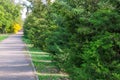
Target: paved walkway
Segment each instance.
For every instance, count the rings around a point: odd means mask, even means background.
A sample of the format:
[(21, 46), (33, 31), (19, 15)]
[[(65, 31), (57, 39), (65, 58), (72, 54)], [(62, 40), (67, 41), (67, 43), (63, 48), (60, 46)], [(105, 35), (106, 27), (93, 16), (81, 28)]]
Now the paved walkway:
[(25, 53), (26, 52), (25, 50), (25, 46), (21, 39), (22, 33), (18, 33), (17, 35), (12, 35), (6, 39), (4, 41), (0, 42), (0, 80), (35, 80), (35, 76), (33, 72), (32, 67), (30, 64), (30, 61)]

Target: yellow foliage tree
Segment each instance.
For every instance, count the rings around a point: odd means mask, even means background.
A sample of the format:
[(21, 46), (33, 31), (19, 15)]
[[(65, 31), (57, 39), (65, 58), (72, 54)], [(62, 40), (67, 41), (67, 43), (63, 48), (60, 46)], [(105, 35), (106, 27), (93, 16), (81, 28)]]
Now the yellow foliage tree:
[(16, 23), (13, 25), (13, 29), (14, 33), (16, 33), (22, 29), (23, 28), (19, 25), (21, 24)]

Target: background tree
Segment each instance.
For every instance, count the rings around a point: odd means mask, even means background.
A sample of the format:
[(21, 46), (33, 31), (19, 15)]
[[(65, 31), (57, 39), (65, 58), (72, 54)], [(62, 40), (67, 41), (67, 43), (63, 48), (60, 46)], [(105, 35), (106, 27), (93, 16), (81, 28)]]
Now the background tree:
[(11, 3), (11, 0), (4, 0), (0, 1), (1, 6), (0, 4), (0, 16), (1, 14), (0, 19), (0, 31), (1, 33), (12, 32), (12, 25), (20, 15), (20, 6), (16, 4), (15, 5), (12, 1)]

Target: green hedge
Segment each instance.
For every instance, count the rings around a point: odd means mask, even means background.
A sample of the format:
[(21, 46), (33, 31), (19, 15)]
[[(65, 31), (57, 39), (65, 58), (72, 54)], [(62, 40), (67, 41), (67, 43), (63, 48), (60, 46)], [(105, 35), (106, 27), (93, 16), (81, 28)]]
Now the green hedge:
[(101, 0), (97, 1), (91, 0), (60, 0), (61, 1), (57, 0), (53, 3), (49, 3), (45, 5), (40, 2), (32, 2), (33, 6), (32, 12), (28, 17), (25, 22), (24, 26), (25, 36), (29, 39), (30, 39), (34, 46), (39, 48), (52, 54), (54, 60), (60, 69), (68, 73), (70, 76), (72, 80), (120, 80), (120, 27), (120, 15), (116, 7), (113, 2), (109, 1), (105, 1)]

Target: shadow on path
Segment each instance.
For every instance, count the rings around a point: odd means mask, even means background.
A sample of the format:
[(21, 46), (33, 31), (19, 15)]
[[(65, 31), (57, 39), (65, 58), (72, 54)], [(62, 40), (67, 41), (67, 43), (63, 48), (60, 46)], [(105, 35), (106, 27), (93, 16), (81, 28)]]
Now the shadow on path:
[(19, 34), (12, 35), (10, 36), (6, 39), (1, 42), (0, 43), (0, 80), (35, 80), (35, 76), (33, 72), (32, 67), (30, 64), (30, 62), (25, 53), (26, 53), (25, 48), (25, 46), (21, 39), (22, 35), (23, 35), (22, 32), (17, 33)]

